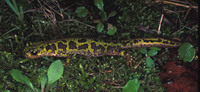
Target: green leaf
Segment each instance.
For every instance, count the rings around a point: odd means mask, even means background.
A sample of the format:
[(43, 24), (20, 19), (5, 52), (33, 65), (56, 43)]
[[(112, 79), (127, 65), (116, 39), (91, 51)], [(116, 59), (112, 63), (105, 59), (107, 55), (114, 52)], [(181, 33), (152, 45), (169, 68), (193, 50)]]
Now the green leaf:
[(137, 92), (140, 86), (140, 82), (139, 84), (137, 77), (136, 79), (130, 80), (128, 82), (124, 87), (122, 91), (123, 92)]
[(103, 6), (104, 6), (103, 1), (104, 0), (94, 0), (94, 2), (97, 8), (101, 10), (102, 11), (104, 11)]
[(13, 6), (14, 4), (15, 10), (16, 8), (18, 12), (19, 12), (17, 4), (15, 0), (12, 0)]
[[(17, 14), (19, 13), (18, 8), (15, 8), (17, 7), (13, 5), (10, 1), (11, 0), (5, 0), (6, 2), (13, 11)], [(14, 0), (14, 1), (15, 1), (16, 0)]]
[(88, 15), (88, 9), (83, 6), (79, 7), (78, 7), (75, 12), (79, 18), (82, 18)]
[(153, 56), (156, 55), (159, 50), (162, 50), (160, 48), (154, 47), (150, 47), (150, 50), (147, 55), (149, 56)]
[(191, 44), (187, 42), (185, 43), (184, 43), (180, 46), (178, 50), (179, 58), (184, 59), (182, 60), (190, 62), (194, 59), (195, 53), (195, 49), (192, 44)]
[(153, 56), (157, 54), (158, 51), (154, 49), (151, 49), (148, 53), (147, 55), (149, 56)]
[(115, 11), (113, 11), (109, 13), (109, 17), (112, 17), (116, 15), (118, 13)]
[(101, 33), (103, 31), (104, 27), (104, 25), (100, 22), (99, 24), (98, 22), (97, 29), (98, 33)]
[(99, 14), (101, 16), (101, 20), (104, 21), (107, 19), (107, 15), (106, 12), (102, 11), (100, 11)]
[(154, 61), (149, 57), (146, 57), (146, 63), (148, 67), (154, 67), (155, 65)]
[(4, 90), (1, 92), (12, 92), (9, 90)]
[(139, 51), (140, 52), (144, 54), (147, 54), (147, 49), (145, 48), (140, 48)]
[(53, 62), (50, 66), (47, 72), (48, 80), (48, 85), (51, 85), (56, 81), (62, 76), (64, 70), (63, 65), (61, 61), (62, 60), (57, 60)]
[(44, 73), (43, 74), (41, 77), (41, 92), (44, 92), (44, 89), (47, 82), (47, 75), (48, 74)]
[(117, 32), (117, 28), (115, 26), (109, 27), (108, 25), (107, 31), (108, 29), (107, 34), (109, 35), (113, 35)]
[(13, 70), (9, 71), (11, 75), (16, 81), (27, 85), (28, 86), (33, 90), (34, 90), (34, 88), (28, 77), (24, 76), (21, 71), (20, 71), (16, 69), (11, 69)]
[[(19, 9), (17, 5), (15, 0), (12, 0), (12, 3), (10, 2), (10, 0), (5, 0), (6, 2), (12, 10), (13, 10), (17, 15), (19, 17), (20, 20), (23, 20), (24, 17), (24, 14), (23, 14), (23, 7), (21, 5)], [(20, 10), (19, 10), (20, 9)]]
[(22, 20), (24, 19), (24, 15), (23, 8), (21, 5), (20, 8), (19, 7), (20, 11), (19, 17), (21, 21)]

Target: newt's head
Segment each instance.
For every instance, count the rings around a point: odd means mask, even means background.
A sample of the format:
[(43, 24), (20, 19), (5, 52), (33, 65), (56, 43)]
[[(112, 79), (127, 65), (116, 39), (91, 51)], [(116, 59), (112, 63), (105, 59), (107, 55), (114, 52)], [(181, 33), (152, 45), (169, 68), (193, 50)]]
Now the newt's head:
[(41, 50), (39, 48), (35, 47), (26, 47), (23, 52), (23, 54), (26, 58), (30, 58), (33, 59), (38, 58), (42, 56), (41, 54)]

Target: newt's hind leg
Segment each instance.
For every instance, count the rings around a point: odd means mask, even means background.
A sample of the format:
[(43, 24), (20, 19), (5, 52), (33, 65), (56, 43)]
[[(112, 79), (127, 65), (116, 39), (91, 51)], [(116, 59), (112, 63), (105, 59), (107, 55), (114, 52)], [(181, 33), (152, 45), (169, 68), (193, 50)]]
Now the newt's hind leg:
[(132, 69), (133, 67), (133, 65), (132, 64), (134, 60), (133, 61), (133, 56), (126, 52), (127, 51), (121, 50), (113, 50), (115, 51), (111, 51), (106, 54), (109, 55), (121, 56), (126, 59), (128, 68), (130, 65)]

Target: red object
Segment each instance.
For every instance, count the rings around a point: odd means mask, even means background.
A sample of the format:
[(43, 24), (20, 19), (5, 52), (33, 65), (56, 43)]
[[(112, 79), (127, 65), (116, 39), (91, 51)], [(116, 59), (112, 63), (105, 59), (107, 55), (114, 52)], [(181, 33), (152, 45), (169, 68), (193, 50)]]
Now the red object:
[(187, 67), (183, 65), (181, 61), (173, 61), (166, 63), (162, 68), (160, 76), (161, 81), (164, 87), (166, 88), (167, 92), (198, 92), (198, 74), (197, 69)]

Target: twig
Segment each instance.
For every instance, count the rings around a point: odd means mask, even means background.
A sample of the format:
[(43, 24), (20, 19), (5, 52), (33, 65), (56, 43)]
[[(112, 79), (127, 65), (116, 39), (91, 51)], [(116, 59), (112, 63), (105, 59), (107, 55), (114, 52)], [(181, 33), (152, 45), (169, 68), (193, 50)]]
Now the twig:
[[(60, 12), (60, 13), (54, 9), (49, 5), (45, 2), (44, 1), (45, 6), (46, 4), (48, 8), (52, 10), (56, 13), (62, 17), (63, 20), (64, 18), (64, 17), (61, 11)], [(55, 1), (51, 1), (59, 8), (57, 9), (61, 10), (59, 5), (57, 1), (53, 2)], [(55, 4), (55, 2), (56, 2), (56, 3)]]
[(38, 9), (30, 9), (23, 12), (24, 13), (33, 12), (37, 11), (38, 13)]
[[(49, 10), (48, 8), (44, 7), (44, 9), (45, 9), (44, 12), (46, 17), (48, 17), (49, 19), (51, 19), (52, 23), (55, 25), (56, 23), (55, 13), (54, 12), (51, 12), (51, 10)], [(46, 13), (45, 10), (47, 11)], [(47, 13), (48, 12), (48, 13)]]
[(141, 59), (139, 63), (135, 65), (134, 69), (138, 69), (137, 68), (140, 64), (145, 58), (145, 56), (142, 60)]
[(182, 3), (186, 4), (188, 3), (184, 1), (174, 0), (168, 0), (170, 1)]
[(111, 82), (108, 82), (109, 84), (116, 85), (120, 86), (120, 84)]
[(77, 20), (73, 19), (69, 19), (67, 20), (63, 20), (63, 22), (67, 21), (71, 21), (79, 23), (89, 27), (94, 29), (97, 28), (88, 24), (86, 24)]
[(172, 35), (174, 35), (174, 34), (179, 32), (186, 27), (186, 25), (184, 26), (180, 29), (173, 33)]
[(113, 88), (125, 88), (122, 86), (113, 86)]
[[(183, 7), (187, 8), (191, 8), (198, 9), (198, 6), (195, 6), (185, 5), (178, 3), (167, 1), (163, 1), (164, 4), (170, 4)], [(157, 0), (157, 2), (163, 2), (161, 0)]]
[(111, 70), (106, 70), (108, 71), (104, 71), (101, 73), (108, 73), (113, 71)]
[(158, 33), (162, 33), (160, 31), (163, 19), (164, 14), (162, 14), (161, 17), (158, 29)]
[(186, 13), (186, 14), (183, 19), (184, 22), (187, 17), (189, 13), (192, 8), (189, 8)]

